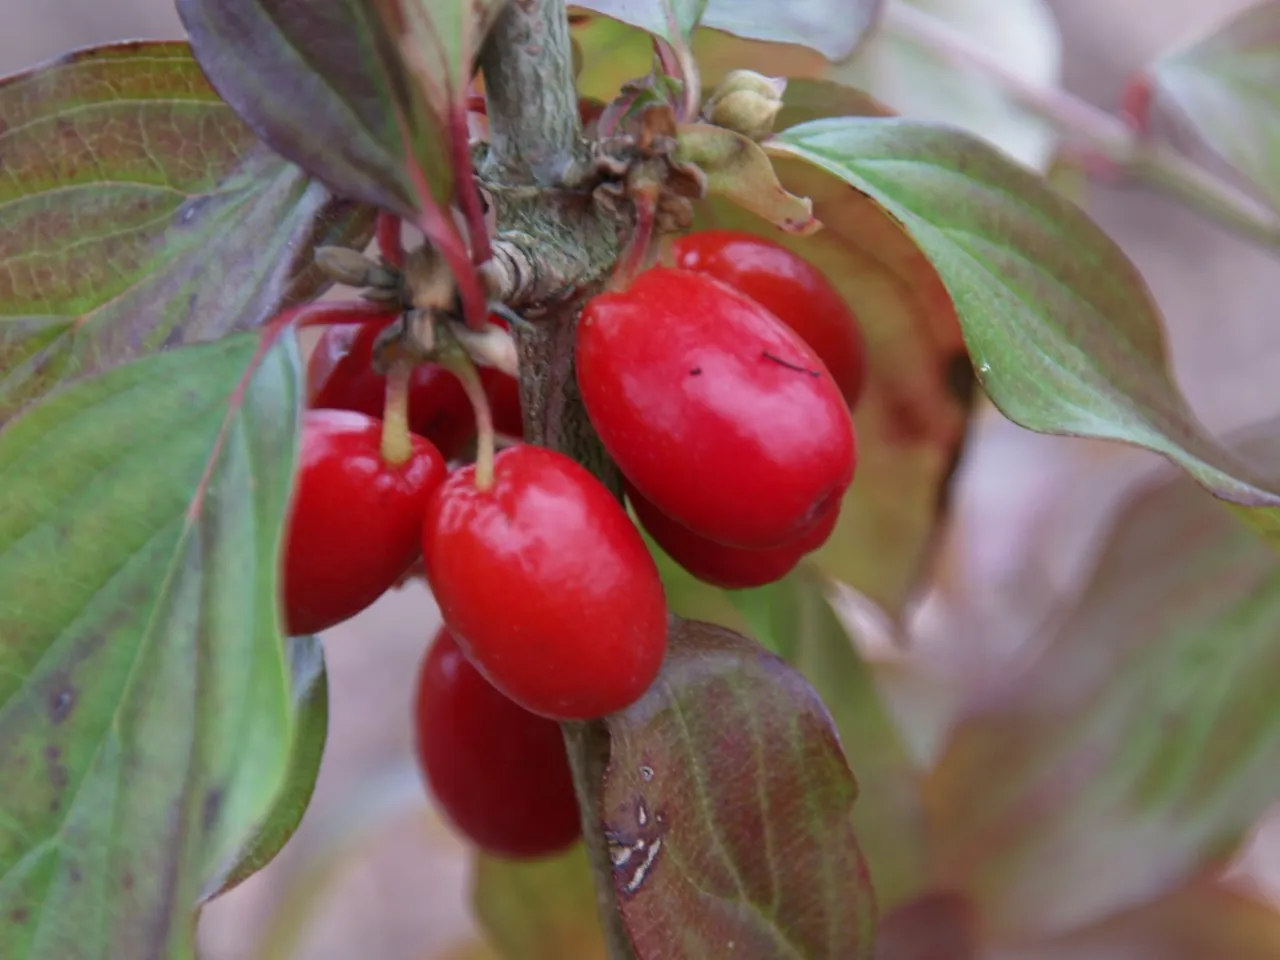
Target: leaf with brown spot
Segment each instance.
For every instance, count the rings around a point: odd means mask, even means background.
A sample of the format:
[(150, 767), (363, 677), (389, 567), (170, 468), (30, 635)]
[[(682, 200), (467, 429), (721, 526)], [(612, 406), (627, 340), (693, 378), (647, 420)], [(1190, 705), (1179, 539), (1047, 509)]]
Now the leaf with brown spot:
[(472, 900), (477, 921), (501, 956), (529, 960), (607, 960), (606, 948), (598, 916), (594, 880), (583, 844), (578, 844), (565, 854), (531, 861), (511, 861), (477, 853), (474, 867)]
[[(1039, 178), (978, 139), (952, 128), (896, 119), (842, 118), (813, 121), (784, 131), (766, 145), (778, 155), (803, 160), (844, 181), (850, 191), (870, 199), (896, 218), (935, 268), (955, 306), (979, 378), (994, 404), (1012, 421), (1035, 431), (1122, 441), (1158, 452), (1181, 466), (1218, 497), (1275, 514), (1280, 506), (1280, 482), (1213, 437), (1194, 415), (1170, 374), (1159, 313), (1141, 276), (1119, 247), (1078, 209)], [(1263, 529), (1274, 525), (1275, 518), (1262, 512), (1253, 522)]]
[(147, 356), (49, 394), (0, 430), (0, 751), (0, 918), (0, 956), (47, 960), (95, 960), (102, 957), (192, 957), (193, 912), (205, 886), (250, 848), (259, 863), (284, 841), (278, 827), (299, 792), (297, 758), (318, 745), (311, 703), (324, 674), (314, 652), (291, 667), (282, 636), (278, 595), (279, 555), (293, 478), (302, 391), (301, 362), (291, 333), (261, 354), (258, 332)]
[(0, 424), (52, 386), (111, 368), (135, 356), (169, 346), (212, 339), (260, 325), (288, 301), (310, 299), (328, 284), (314, 269), (310, 254), (321, 243), (366, 243), (374, 225), (370, 209), (330, 197), (323, 187), (263, 147), (208, 85), (184, 43), (146, 42), (96, 48), (75, 53), (44, 67), (0, 81), (0, 212)]
[(607, 718), (612, 746), (601, 804), (621, 914), (640, 960), (698, 960), (718, 956), (823, 958), (853, 960), (872, 956), (875, 907), (871, 884), (850, 820), (858, 787), (844, 757), (829, 713), (801, 675), (776, 657), (732, 631), (709, 624), (672, 618), (670, 650), (659, 679), (636, 704)]
[[(1061, 934), (1162, 896), (1219, 863), (1280, 795), (1280, 698), (1280, 562), (1248, 529), (1184, 475), (1164, 475), (1134, 493), (1109, 537), (1089, 584), (1070, 616), (1053, 629), (1039, 658), (969, 707), (925, 787), (939, 881), (966, 888), (977, 899), (992, 936), (1008, 939)], [(1267, 442), (1248, 448), (1267, 463), (1280, 462), (1273, 423)]]

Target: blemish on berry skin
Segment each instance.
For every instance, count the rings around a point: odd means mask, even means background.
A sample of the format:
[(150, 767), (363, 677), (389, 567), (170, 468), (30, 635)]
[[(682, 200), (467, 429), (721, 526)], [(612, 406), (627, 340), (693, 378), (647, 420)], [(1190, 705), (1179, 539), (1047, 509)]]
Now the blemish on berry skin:
[(689, 376), (699, 376), (703, 373), (701, 367), (693, 367), (689, 372)]
[(762, 357), (787, 369), (806, 374), (816, 379), (821, 377), (821, 371), (813, 369), (797, 364), (793, 363), (767, 351), (762, 351)]

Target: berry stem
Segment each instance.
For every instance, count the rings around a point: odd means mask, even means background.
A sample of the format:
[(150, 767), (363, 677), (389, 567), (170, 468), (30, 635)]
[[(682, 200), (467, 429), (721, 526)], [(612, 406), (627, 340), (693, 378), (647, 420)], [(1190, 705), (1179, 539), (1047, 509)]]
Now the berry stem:
[(412, 361), (404, 358), (395, 358), (388, 367), (386, 378), (386, 393), (381, 444), (381, 454), (385, 462), (392, 465), (400, 465), (408, 461), (412, 455), (412, 446), (408, 419), (410, 383), (414, 368)]
[(454, 343), (447, 346), (441, 351), (440, 364), (458, 377), (471, 403), (475, 415), (477, 428), (477, 446), (475, 468), (475, 484), (477, 489), (483, 491), (490, 489), (494, 482), (494, 463), (497, 441), (490, 405), (478, 372), (473, 362), (459, 344)]
[(405, 260), (405, 252), (402, 236), (402, 223), (399, 218), (392, 214), (382, 211), (377, 216), (376, 230), (377, 244), (381, 255), (388, 265), (398, 270), (403, 269)]

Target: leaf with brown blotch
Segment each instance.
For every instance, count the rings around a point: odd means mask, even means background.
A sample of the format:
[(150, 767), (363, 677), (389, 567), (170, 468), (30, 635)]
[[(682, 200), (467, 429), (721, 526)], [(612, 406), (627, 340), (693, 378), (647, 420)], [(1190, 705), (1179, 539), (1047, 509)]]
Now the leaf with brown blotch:
[(779, 956), (849, 960), (872, 956), (875, 909), (870, 880), (850, 820), (857, 789), (828, 711), (800, 674), (780, 659), (728, 629), (673, 617), (668, 655), (659, 679), (636, 704), (606, 719), (612, 743), (601, 806), (613, 867), (613, 882), (623, 920), (640, 960), (699, 960), (715, 956)]
[(144, 357), (50, 394), (11, 421), (0, 434), (0, 725), (0, 956), (47, 960), (96, 960), (103, 957), (192, 957), (196, 905), (211, 889), (270, 858), (295, 826), (325, 739), (320, 652), (313, 640), (285, 646), (279, 603), (279, 557), (293, 482), (301, 408), (302, 370), (291, 331), (269, 346), (255, 331)]
[(208, 84), (184, 43), (142, 42), (88, 49), (0, 82), (0, 210), (0, 424), (27, 402), (59, 384), (112, 368), (140, 354), (259, 326), (289, 301), (309, 299), (328, 285), (313, 267), (312, 252), (320, 244), (364, 244), (372, 233), (373, 215), (368, 207), (332, 198), (321, 185), (262, 146)]
[[(809, 122), (786, 130), (765, 145), (778, 155), (804, 160), (843, 180), (851, 191), (871, 199), (900, 222), (946, 284), (982, 385), (997, 407), (1014, 422), (1040, 432), (1117, 440), (1151, 449), (1174, 461), (1220, 498), (1275, 513), (1280, 506), (1280, 483), (1211, 435), (1193, 413), (1170, 374), (1159, 313), (1141, 276), (1120, 248), (1082, 212), (1038, 177), (981, 141), (957, 129), (897, 119), (843, 118)], [(1273, 526), (1275, 518), (1262, 511), (1253, 521), (1261, 530)]]
[[(940, 881), (965, 887), (978, 899), (992, 935), (1009, 938), (1060, 934), (1162, 896), (1220, 860), (1280, 794), (1280, 698), (1280, 567), (1274, 554), (1230, 513), (1183, 475), (1164, 476), (1135, 493), (1112, 531), (1086, 592), (1034, 662), (968, 709), (925, 788)], [(1275, 439), (1250, 449), (1268, 462), (1280, 462)]]

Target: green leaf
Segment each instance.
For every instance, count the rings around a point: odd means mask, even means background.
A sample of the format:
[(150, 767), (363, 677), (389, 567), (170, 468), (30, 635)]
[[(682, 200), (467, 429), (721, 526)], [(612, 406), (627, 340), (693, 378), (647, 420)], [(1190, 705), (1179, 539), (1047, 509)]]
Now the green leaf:
[[(1124, 510), (1074, 612), (1049, 636), (1038, 659), (972, 706), (956, 730), (926, 789), (940, 883), (963, 884), (980, 902), (988, 930), (1000, 937), (1060, 934), (1163, 895), (1218, 862), (1280, 795), (1280, 698), (1280, 562), (1239, 520), (1182, 475), (1141, 488)], [(1275, 439), (1268, 444), (1269, 462), (1279, 461)]]
[(861, 792), (853, 813), (853, 825), (869, 867), (879, 907), (884, 911), (921, 892), (927, 875), (925, 821), (920, 792), (921, 779), (880, 692), (873, 669), (863, 661), (830, 604), (822, 578), (803, 567), (778, 583), (754, 590), (733, 592), (728, 595), (748, 622), (752, 636), (804, 674), (832, 715), (846, 756), (856, 772)]
[(902, 120), (845, 118), (810, 122), (787, 130), (769, 144), (779, 154), (811, 162), (872, 199), (900, 222), (942, 278), (956, 309), (977, 374), (995, 405), (1010, 419), (1035, 431), (1121, 440), (1165, 454), (1219, 497), (1249, 506), (1280, 506), (1280, 492), (1249, 463), (1216, 441), (1194, 416), (1169, 374), (1159, 314), (1142, 279), (1120, 249), (1079, 210), (1036, 177), (979, 140), (957, 130)]
[(490, 942), (501, 956), (517, 960), (605, 960), (607, 953), (598, 917), (594, 881), (584, 847), (578, 843), (569, 852), (552, 858), (529, 861), (509, 861), (478, 853), (473, 874), (473, 901), (476, 918)]
[(253, 835), (282, 791), (296, 735), (290, 673), (280, 628), (277, 563), (292, 480), (301, 395), (301, 365), (293, 337), (289, 334), (259, 358), (259, 335), (246, 334), (150, 356), (52, 394), (0, 431), (0, 723), (0, 782), (4, 783), (0, 841), (0, 955), (31, 960), (192, 956), (192, 912), (204, 887)]
[(1244, 9), (1210, 36), (1157, 61), (1149, 70), (1157, 106), (1172, 110), (1187, 122), (1203, 141), (1251, 181), (1274, 205), (1280, 209), (1280, 3), (1269, 0)]
[[(436, 199), (449, 201), (453, 184), (446, 120), (421, 101), (401, 63), (395, 42), (385, 29), (373, 2), (346, 0), (318, 4), (303, 0), (177, 0), (176, 4), (197, 59), (219, 93), (268, 145), (342, 193), (411, 218), (422, 206), (409, 173), (406, 155), (406, 135)], [(400, 118), (415, 125), (403, 131)]]
[(1036, 170), (1047, 170), (1058, 144), (1056, 131), (1035, 114), (1022, 108), (1010, 96), (1006, 85), (960, 63), (948, 62), (920, 39), (941, 31), (997, 60), (1002, 68), (1032, 87), (1056, 87), (1060, 82), (1062, 57), (1060, 36), (1054, 16), (1046, 0), (894, 0), (887, 8), (882, 28), (872, 33), (852, 56), (824, 70), (824, 77), (865, 90), (900, 113), (918, 120), (957, 124), (991, 142)]
[(875, 911), (871, 883), (850, 822), (857, 789), (827, 710), (799, 673), (739, 635), (721, 627), (673, 618), (669, 653), (658, 681), (639, 702), (607, 719), (612, 744), (601, 803), (621, 914), (640, 960), (690, 960), (735, 953), (744, 957), (785, 956), (855, 960), (871, 957)]
[(220, 876), (205, 886), (208, 892), (204, 899), (219, 895), (234, 887), (270, 862), (295, 832), (311, 800), (318, 776), (328, 732), (328, 689), (323, 647), (318, 638), (310, 636), (286, 637), (286, 653), (289, 660), (294, 732), (282, 792), (276, 796), (266, 817), (258, 824), (254, 833), (228, 861)]
[(1001, 960), (1096, 960), (1100, 958), (1151, 958), (1155, 960), (1273, 960), (1280, 955), (1280, 911), (1245, 892), (1238, 892), (1222, 884), (1203, 882), (1177, 892), (1149, 906), (1120, 915), (1108, 923), (1054, 941), (1000, 953)]
[(740, 37), (780, 44), (796, 44), (810, 47), (832, 60), (844, 59), (851, 52), (880, 15), (884, 0), (789, 0), (785, 4), (773, 0), (573, 0), (573, 5), (600, 13), (663, 38), (674, 46), (686, 46), (698, 24)]
[(4, 226), (0, 233), (0, 424), (57, 383), (105, 371), (139, 354), (174, 345), (212, 339), (261, 324), (289, 300), (309, 299), (328, 285), (312, 265), (311, 253), (319, 243), (365, 243), (373, 230), (372, 210), (329, 197), (321, 186), (265, 149), (208, 86), (185, 44), (148, 42), (90, 49), (0, 82), (0, 205)]

